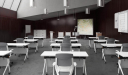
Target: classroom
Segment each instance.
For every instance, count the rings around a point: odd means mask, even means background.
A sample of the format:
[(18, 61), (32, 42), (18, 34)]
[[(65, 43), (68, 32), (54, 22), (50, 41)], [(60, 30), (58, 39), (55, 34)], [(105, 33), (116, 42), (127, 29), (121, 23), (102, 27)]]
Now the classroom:
[(0, 75), (128, 75), (128, 0), (0, 0)]

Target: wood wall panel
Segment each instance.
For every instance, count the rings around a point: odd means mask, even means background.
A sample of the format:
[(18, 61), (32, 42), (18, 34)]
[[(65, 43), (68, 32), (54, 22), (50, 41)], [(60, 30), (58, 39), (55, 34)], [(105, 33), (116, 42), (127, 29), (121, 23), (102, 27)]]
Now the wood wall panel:
[(128, 34), (124, 33), (119, 33), (117, 29), (114, 28), (114, 15), (116, 12), (125, 11), (123, 10), (128, 10), (128, 0), (112, 0), (112, 1), (106, 4), (105, 7), (101, 8), (100, 7), (97, 11), (97, 25), (98, 29), (97, 30), (103, 33), (104, 36), (109, 36), (107, 37), (115, 38), (119, 40), (121, 41), (119, 42), (128, 42), (127, 37), (128, 39)]
[[(47, 19), (36, 21), (34, 27), (35, 25), (34, 29), (46, 29), (47, 33), (47, 37), (49, 38), (50, 37), (50, 33), (48, 32), (53, 31), (54, 31), (54, 38), (58, 37), (58, 32), (74, 32), (74, 27), (77, 26), (77, 20), (74, 20), (73, 16), (74, 17), (72, 13), (71, 15), (60, 16), (60, 20), (57, 20), (57, 17), (53, 18)], [(86, 16), (85, 12), (83, 12), (76, 14), (76, 18), (79, 19), (90, 19), (90, 18), (94, 20), (94, 36), (97, 29), (96, 24), (97, 24), (96, 21), (97, 23), (96, 18), (96, 12), (95, 11), (91, 11), (91, 14), (87, 15)], [(77, 31), (76, 29), (75, 31)]]
[(22, 39), (25, 35), (25, 25), (32, 25), (32, 31), (34, 29), (33, 26), (34, 26), (34, 22), (32, 21), (27, 20), (17, 19), (17, 12), (7, 9), (3, 8), (0, 8), (0, 42), (8, 42), (6, 43), (11, 42), (15, 42), (13, 40), (17, 38), (21, 38), (22, 36)]

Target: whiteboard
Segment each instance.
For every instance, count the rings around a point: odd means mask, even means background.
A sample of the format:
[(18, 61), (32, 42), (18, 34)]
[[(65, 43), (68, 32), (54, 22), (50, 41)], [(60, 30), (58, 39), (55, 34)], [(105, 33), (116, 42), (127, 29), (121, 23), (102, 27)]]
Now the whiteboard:
[(93, 35), (93, 19), (78, 19), (78, 23), (77, 21), (78, 24), (77, 29), (77, 33), (78, 31), (79, 35)]
[(128, 11), (121, 11), (123, 12), (119, 12), (119, 19), (118, 32), (121, 32), (128, 33)]
[(58, 37), (64, 37), (64, 33), (62, 32), (58, 32)]
[(46, 38), (46, 30), (34, 30), (34, 37), (42, 37)]

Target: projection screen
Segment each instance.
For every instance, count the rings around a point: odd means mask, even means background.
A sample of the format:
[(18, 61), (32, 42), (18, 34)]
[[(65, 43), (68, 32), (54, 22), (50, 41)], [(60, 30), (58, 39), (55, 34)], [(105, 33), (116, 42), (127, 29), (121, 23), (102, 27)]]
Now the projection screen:
[(78, 19), (78, 23), (77, 21), (78, 25), (77, 28), (77, 32), (79, 32), (79, 35), (93, 35), (93, 19)]

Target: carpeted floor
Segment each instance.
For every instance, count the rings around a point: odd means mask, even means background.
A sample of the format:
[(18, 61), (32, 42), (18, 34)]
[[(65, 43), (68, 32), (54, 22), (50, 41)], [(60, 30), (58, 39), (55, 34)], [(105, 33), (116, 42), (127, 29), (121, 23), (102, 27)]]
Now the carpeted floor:
[[(19, 57), (14, 55), (11, 57), (11, 61), (14, 62), (14, 63), (11, 68), (11, 75), (42, 75), (43, 67), (43, 58), (41, 57), (40, 56), (43, 51), (51, 51), (50, 42), (49, 42), (50, 40), (49, 39), (45, 39), (44, 42), (44, 47), (40, 47), (38, 52), (36, 53), (34, 53), (34, 50), (30, 50), (29, 53), (29, 58), (25, 63), (23, 62), (24, 56), (25, 55), (23, 55)], [(89, 48), (88, 44), (88, 40), (81, 40), (80, 38), (79, 42), (82, 44), (81, 51), (86, 51), (89, 55), (89, 56), (86, 61), (87, 74), (90, 75), (117, 75), (117, 66), (116, 64), (118, 60), (116, 56), (112, 57), (110, 56), (106, 56), (107, 63), (105, 64), (101, 58), (101, 49), (99, 49), (97, 50), (97, 54), (94, 53), (94, 49), (93, 48)], [(77, 75), (82, 75), (82, 68), (77, 68)], [(52, 75), (52, 68), (48, 68), (48, 75)], [(5, 67), (2, 67), (0, 70), (0, 75), (2, 75), (3, 71)], [(125, 74), (126, 75), (128, 75), (128, 71), (127, 71), (128, 69), (123, 69), (123, 70)], [(7, 71), (5, 75), (8, 75), (8, 71)]]

